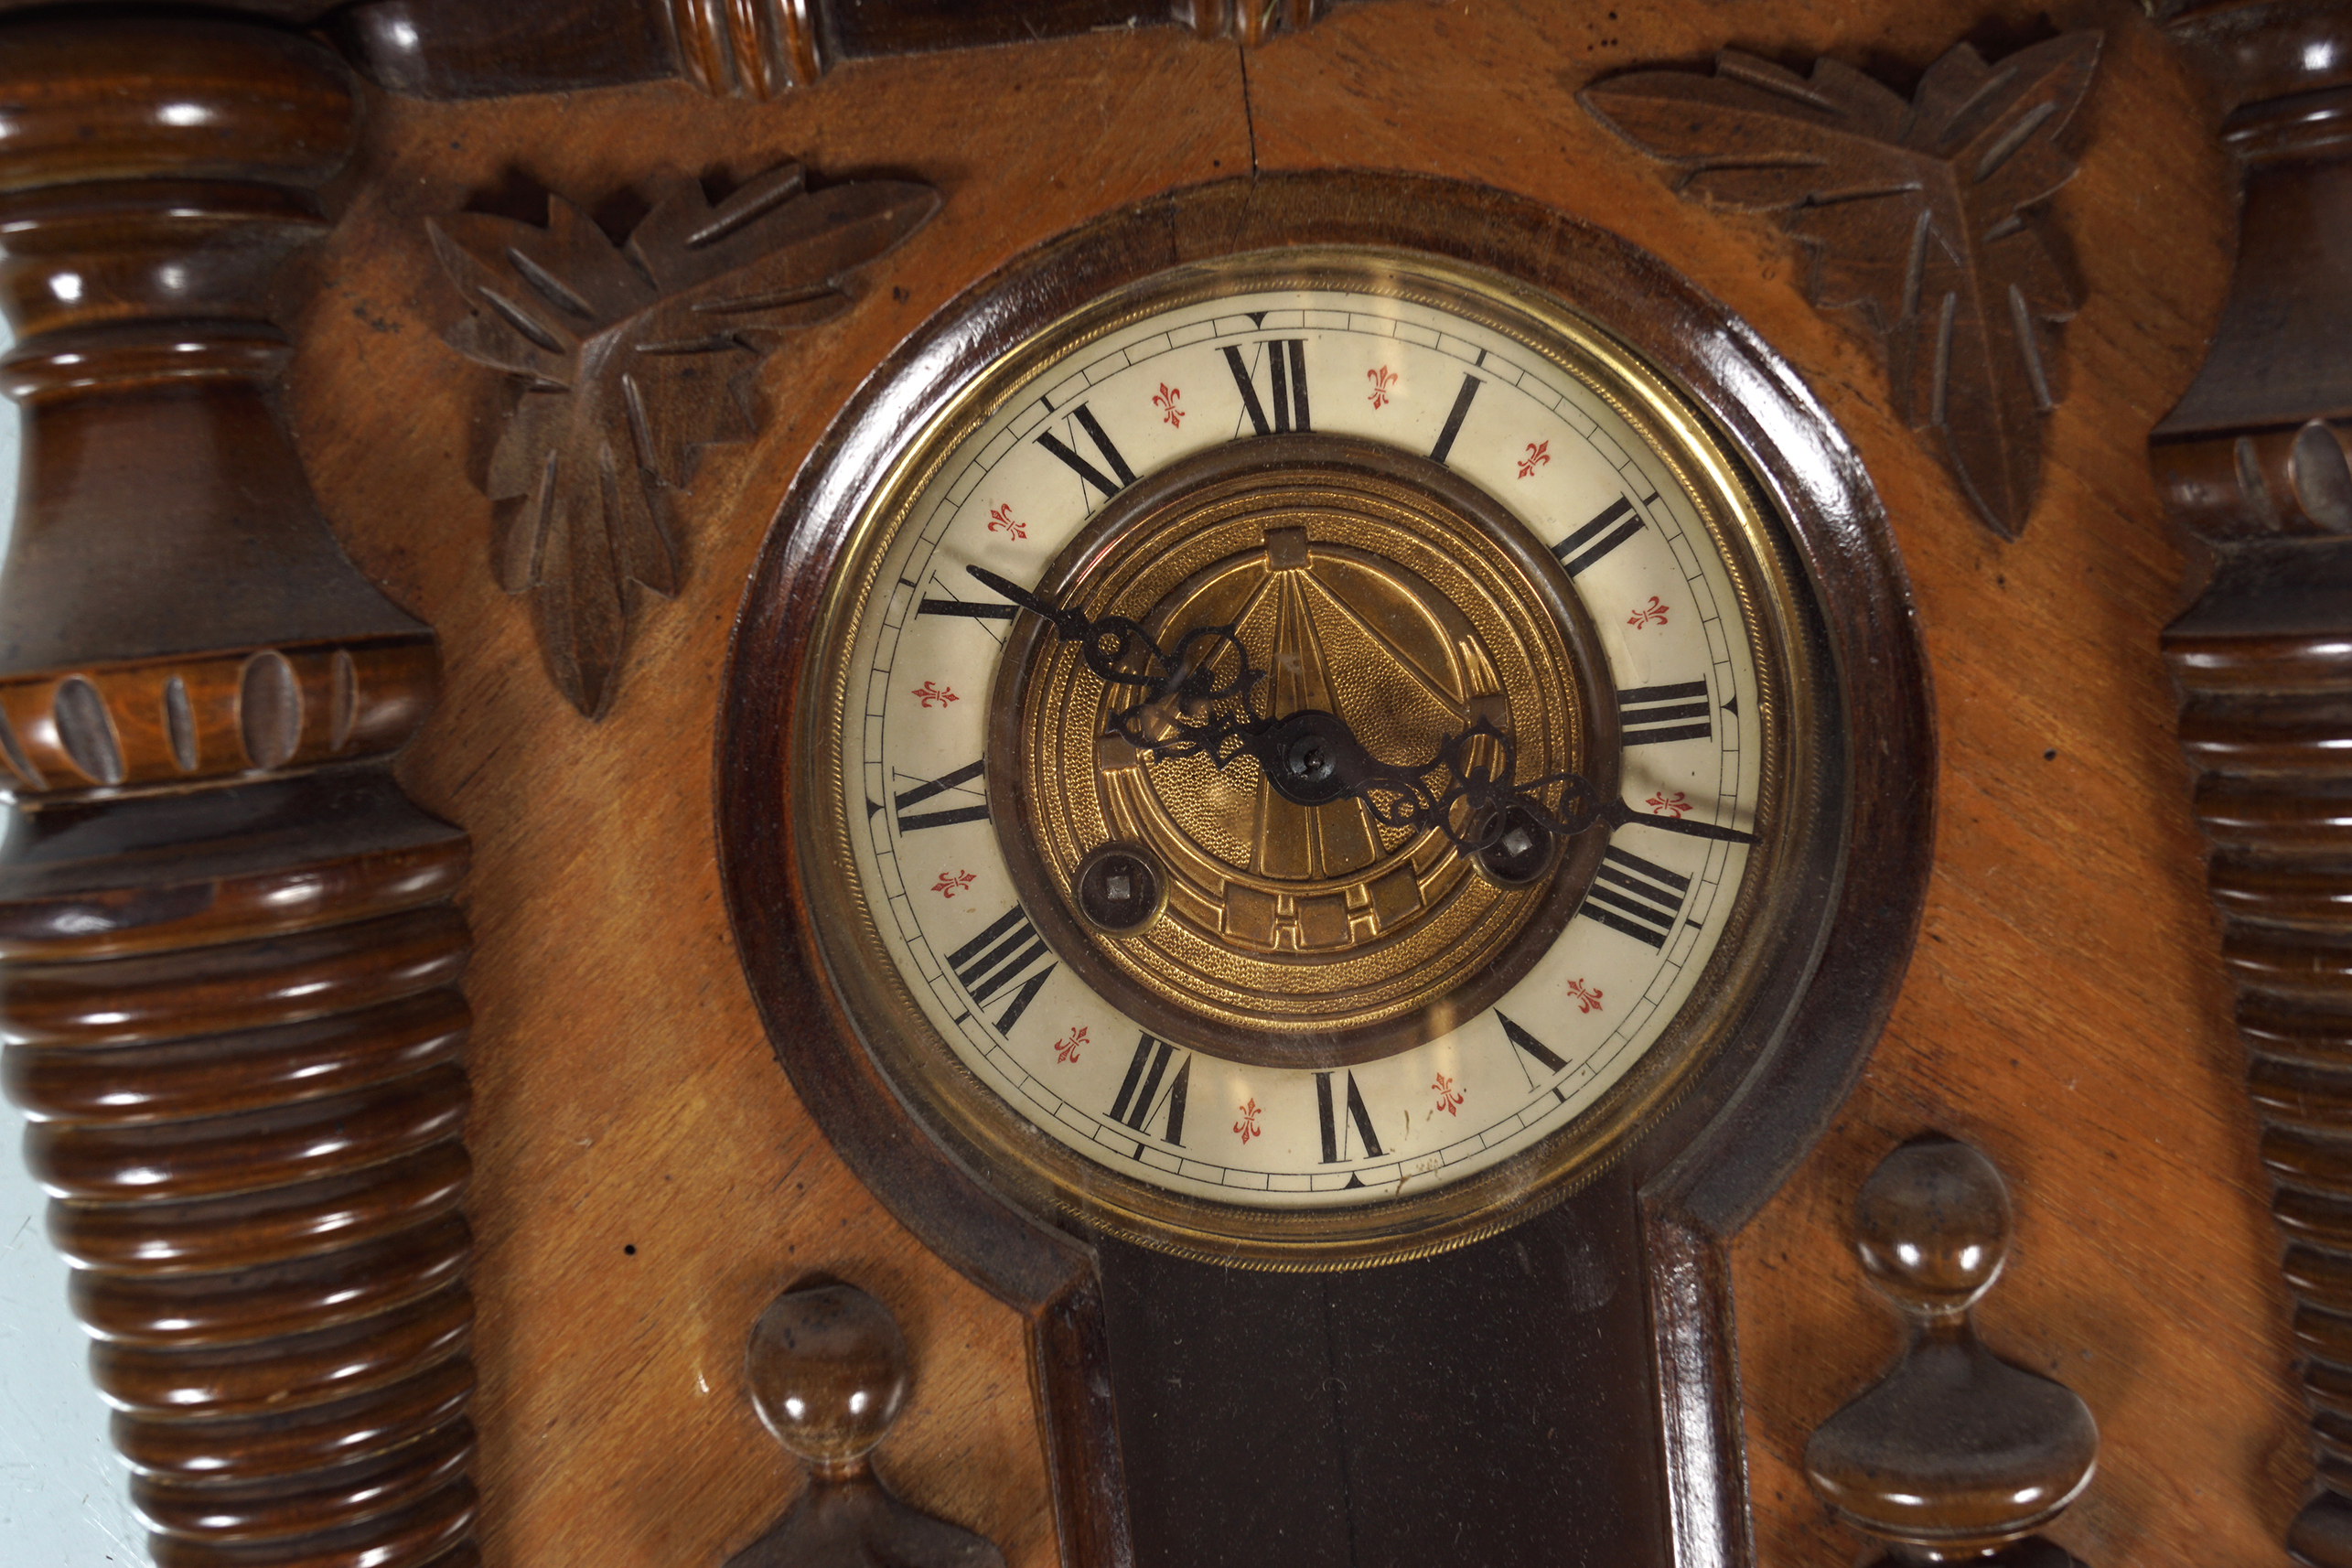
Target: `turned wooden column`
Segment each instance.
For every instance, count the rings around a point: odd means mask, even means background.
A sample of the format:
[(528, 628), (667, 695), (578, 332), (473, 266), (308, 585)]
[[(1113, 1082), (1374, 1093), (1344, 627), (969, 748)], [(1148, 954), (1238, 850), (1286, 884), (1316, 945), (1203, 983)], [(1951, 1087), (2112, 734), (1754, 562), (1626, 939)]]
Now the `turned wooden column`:
[(2184, 690), (2181, 746), (2196, 772), (2196, 812), (2212, 844), (2208, 885), (2222, 922), (2222, 961), (2239, 987), (2237, 1016), (2274, 1194), (2316, 1453), (2315, 1495), (2289, 1530), (2289, 1552), (2304, 1564), (2352, 1565), (2352, 471), (2345, 452), (2352, 403), (2352, 8), (2322, 0), (2238, 0), (2174, 8), (2169, 30), (2205, 60), (2224, 91), (2223, 140), (2239, 158), (2243, 194), (2239, 256), (2230, 296), (2198, 379), (2151, 437), (2152, 460), (2173, 515), (2212, 551), (2213, 572), (2199, 601), (2164, 634), (2165, 654)]
[(7, 1090), (32, 1116), (27, 1158), (52, 1197), (51, 1234), (73, 1266), (72, 1305), (97, 1342), (92, 1361), (159, 1564), (450, 1565), (473, 1562), (466, 1224), (464, 922), (449, 902), (466, 866), (465, 836), (405, 801), (387, 764), (432, 704), (437, 671), (430, 631), (386, 601), (344, 558), (320, 516), (270, 398), (289, 349), (263, 303), (277, 263), (326, 227), (314, 194), (354, 144), (354, 105), (345, 68), (316, 44), (256, 25), (145, 20), (0, 24), (0, 297), (18, 339), (0, 374), (26, 413), (19, 514), (0, 584), (0, 767), (12, 803), (0, 865), (0, 1019)]

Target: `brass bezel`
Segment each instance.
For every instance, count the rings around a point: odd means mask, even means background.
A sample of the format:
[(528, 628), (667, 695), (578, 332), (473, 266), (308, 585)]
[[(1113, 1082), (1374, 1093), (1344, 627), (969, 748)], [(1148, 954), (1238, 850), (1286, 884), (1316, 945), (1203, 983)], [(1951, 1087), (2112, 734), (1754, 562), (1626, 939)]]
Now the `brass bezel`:
[[(1801, 805), (1837, 796), (1842, 781), (1814, 776), (1815, 691), (1835, 680), (1820, 647), (1808, 581), (1779, 521), (1764, 514), (1739, 456), (1709, 419), (1634, 349), (1570, 305), (1514, 278), (1429, 252), (1333, 244), (1240, 252), (1157, 272), (1067, 314), (968, 377), (871, 488), (817, 607), (795, 706), (788, 806), (809, 937), (845, 1017), (906, 1109), (989, 1187), (1041, 1219), (1059, 1211), (1093, 1229), (1181, 1255), (1278, 1270), (1340, 1268), (1423, 1256), (1481, 1239), (1582, 1185), (1668, 1111), (1726, 1041), (1753, 1022), (1749, 1007), (1777, 964), (1813, 962), (1819, 933), (1773, 917), (1803, 902), (1798, 869), (1838, 826), (1814, 821)], [(940, 1042), (881, 946), (864, 891), (837, 869), (853, 863), (841, 755), (849, 654), (878, 563), (949, 456), (1006, 400), (1050, 366), (1148, 313), (1240, 292), (1337, 286), (1450, 309), (1509, 338), (1607, 403), (1659, 456), (1714, 542), (1742, 604), (1757, 683), (1762, 759), (1755, 846), (1720, 942), (1681, 1015), (1591, 1108), (1531, 1147), (1443, 1187), (1348, 1208), (1283, 1210), (1217, 1202), (1152, 1186), (1089, 1161), (1027, 1124)]]

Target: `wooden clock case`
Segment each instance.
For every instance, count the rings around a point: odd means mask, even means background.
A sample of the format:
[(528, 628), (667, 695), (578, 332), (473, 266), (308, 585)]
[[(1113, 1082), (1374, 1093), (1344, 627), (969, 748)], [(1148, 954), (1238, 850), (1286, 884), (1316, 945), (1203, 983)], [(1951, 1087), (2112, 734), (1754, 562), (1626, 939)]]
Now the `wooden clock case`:
[[(5, 157), (17, 385), (34, 395), (3, 703), (45, 786), (17, 781), (20, 808), (52, 829), (6, 888), (10, 1089), (37, 1106), (33, 1159), (75, 1218), (118, 1216), (131, 1239), (209, 1217), (224, 1250), (155, 1262), (66, 1225), (112, 1398), (217, 1404), (126, 1410), (125, 1438), (204, 1436), (263, 1468), (231, 1510), (165, 1508), (190, 1488), (150, 1488), (169, 1563), (328, 1562), (397, 1536), (390, 1562), (717, 1562), (757, 1537), (793, 1494), (743, 1393), (745, 1335), (779, 1289), (822, 1275), (860, 1284), (896, 1314), (915, 1357), (915, 1395), (880, 1458), (903, 1497), (989, 1538), (1016, 1564), (1108, 1561), (1076, 1528), (1064, 1428), (1036, 1424), (1030, 1319), (964, 1276), (871, 1192), (775, 1062), (727, 921), (714, 824), (714, 734), (735, 609), (778, 501), (874, 365), (978, 278), (1058, 233), (1199, 182), (1280, 172), (1401, 170), (1466, 181), (1606, 226), (1748, 322), (1851, 440), (1902, 549), (1936, 704), (1939, 805), (1919, 948), (1861, 1077), (1813, 1153), (1690, 1284), (1734, 1305), (1736, 1359), (1686, 1369), (1716, 1383), (1723, 1425), (1689, 1441), (1745, 1466), (1747, 1507), (1692, 1523), (1685, 1562), (1832, 1563), (1853, 1552), (1802, 1482), (1802, 1444), (1896, 1349), (1896, 1326), (1860, 1287), (1842, 1238), (1853, 1192), (1888, 1147), (1930, 1128), (1967, 1138), (2009, 1176), (2019, 1227), (2008, 1278), (1980, 1314), (1989, 1341), (2082, 1393), (2103, 1432), (2100, 1477), (2053, 1534), (2083, 1561), (2276, 1560), (2311, 1477), (2290, 1323), (2157, 639), (2202, 570), (2164, 524), (2147, 435), (2192, 382), (2229, 287), (2234, 178), (2211, 90), (2173, 37), (2130, 5), (1851, 5), (1625, 11), (1377, 0), (1245, 47), (1145, 27), (962, 51), (845, 59), (803, 87), (723, 72), (449, 102), (355, 81), (295, 34), (322, 6), (263, 5), (171, 59), (75, 29), (74, 6), (0, 20), (0, 67), (64, 133)], [(441, 341), (465, 313), (426, 224), (470, 209), (545, 222), (552, 191), (626, 234), (665, 170), (737, 188), (789, 157), (824, 182), (886, 176), (938, 188), (939, 216), (855, 279), (854, 306), (774, 346), (752, 381), (759, 438), (701, 452), (679, 501), (675, 600), (635, 588), (611, 703), (585, 719), (549, 680), (530, 614), (497, 585), (485, 473), (518, 392)], [(1806, 302), (1807, 255), (1763, 219), (1697, 207), (1576, 102), (1602, 77), (1739, 47), (1800, 68), (1831, 55), (1906, 89), (1959, 39), (1992, 57), (2080, 27), (2103, 37), (2075, 179), (2048, 204), (2080, 275), (2036, 508), (2016, 542), (1984, 531), (1931, 447), (1895, 415), (1870, 335)], [(255, 1082), (227, 1035), (345, 1017), (288, 997), (297, 959), (358, 1009), (388, 988), (437, 1026), (310, 1086)], [(252, 1229), (259, 1162), (356, 1182), (384, 1156), (316, 1135), (317, 1122), (402, 1142), (412, 1182), (351, 1250)], [(404, 1417), (441, 1446), (390, 1503), (348, 1468), (310, 1489), (277, 1479), (310, 1414), (415, 1396)], [(272, 1410), (283, 1332), (317, 1349), (393, 1322), (429, 1380)], [(209, 349), (234, 435), (146, 361), (59, 376), (60, 335), (129, 321)], [(177, 292), (148, 266), (95, 317), (49, 286), (108, 231), (222, 263)], [(109, 784), (70, 677), (113, 703), (135, 673), (145, 719), (113, 719), (124, 779)], [(109, 1102), (109, 1071), (171, 1059), (189, 1071), (134, 1111)], [(140, 103), (207, 105), (227, 138), (188, 151)], [(507, 22), (626, 55), (624, 34), (563, 33), (575, 9), (514, 7)], [(29, 575), (70, 541), (119, 580)], [(181, 767), (166, 679), (188, 693), (202, 767)], [(100, 1022), (130, 979), (154, 1002), (134, 1026)], [(1042, 1312), (1048, 1368), (1083, 1326)], [(102, 940), (58, 923), (58, 910), (111, 910)], [(1050, 1268), (1004, 1294), (1068, 1304)], [(371, 1305), (337, 1305), (351, 1281), (392, 1281)], [(41, 624), (73, 628), (50, 657), (21, 639)], [(300, 882), (311, 903), (233, 902)]]

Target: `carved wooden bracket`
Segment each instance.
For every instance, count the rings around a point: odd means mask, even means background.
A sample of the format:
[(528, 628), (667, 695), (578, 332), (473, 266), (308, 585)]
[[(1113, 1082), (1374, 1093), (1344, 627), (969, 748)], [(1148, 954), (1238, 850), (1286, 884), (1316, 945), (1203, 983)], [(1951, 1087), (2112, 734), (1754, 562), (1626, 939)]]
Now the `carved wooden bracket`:
[(502, 508), (496, 570), (507, 592), (531, 595), (547, 666), (559, 689), (585, 715), (600, 717), (613, 699), (635, 585), (668, 597), (682, 581), (676, 528), (678, 499), (690, 489), (697, 448), (753, 436), (751, 374), (786, 333), (837, 315), (852, 303), (843, 274), (888, 251), (938, 210), (938, 192), (911, 182), (863, 181), (811, 192), (797, 164), (760, 175), (714, 207), (696, 180), (674, 175), (656, 183), (652, 208), (618, 246), (576, 205), (551, 195), (545, 229), (491, 214), (461, 213), (427, 225), (442, 264), (474, 312), (446, 334), (451, 348), (521, 382), (521, 396), (491, 456), (485, 490)]
[(1603, 81), (1579, 95), (1587, 111), (1649, 156), (1683, 166), (1677, 188), (1700, 199), (1741, 210), (1782, 210), (1786, 229), (1811, 252), (1807, 296), (1820, 307), (1855, 309), (1885, 350), (1895, 408), (1914, 428), (1937, 431), (1944, 457), (1983, 521), (2003, 538), (2015, 539), (2026, 525), (2039, 484), (2041, 421), (2063, 394), (2057, 325), (2075, 313), (2076, 291), (2036, 231), (2040, 208), (2075, 172), (2060, 139), (2091, 82), (2101, 38), (2085, 31), (2046, 40), (1989, 67), (1970, 45), (1958, 45), (1928, 69), (1911, 103), (1872, 79), (1827, 58), (1817, 62), (1810, 79), (1737, 51), (1718, 55), (1714, 77), (1682, 71), (1641, 71)]
[(895, 1496), (875, 1473), (868, 1456), (899, 1415), (910, 1385), (906, 1346), (887, 1308), (862, 1291), (843, 1284), (790, 1291), (773, 1301), (755, 1325), (746, 1353), (746, 1375), (760, 1420), (806, 1471), (807, 1486), (796, 1504), (759, 1540), (729, 1560), (727, 1568), (1005, 1568), (1003, 1554), (986, 1539), (912, 1509)]
[(1906, 1319), (1909, 1340), (1896, 1364), (1874, 1385), (1823, 1422), (1806, 1447), (1805, 1468), (1815, 1489), (1845, 1525), (1893, 1550), (1889, 1563), (1980, 1560), (2004, 1568), (2080, 1568), (2067, 1553), (2031, 1533), (2053, 1520), (2089, 1485), (2097, 1455), (2098, 1431), (2084, 1402), (2064, 1386), (1997, 1358), (1976, 1336), (1970, 1312), (2003, 1266), (2013, 1227), (2006, 1187), (1995, 1167), (1976, 1150), (1949, 1139), (1928, 1136), (1895, 1149), (1864, 1182), (1856, 1203), (1854, 1247), (1868, 1277)]

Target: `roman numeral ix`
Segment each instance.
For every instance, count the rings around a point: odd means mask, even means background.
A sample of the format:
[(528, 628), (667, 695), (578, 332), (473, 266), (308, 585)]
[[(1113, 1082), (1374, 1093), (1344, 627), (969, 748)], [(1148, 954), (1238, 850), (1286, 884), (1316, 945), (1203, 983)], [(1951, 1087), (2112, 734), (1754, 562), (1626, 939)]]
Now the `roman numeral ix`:
[[(1607, 850), (1578, 913), (1660, 950), (1671, 933), (1690, 886), (1690, 878), (1613, 846)], [(1505, 1025), (1515, 1044), (1520, 1043), (1510, 1026)]]
[[(1339, 1163), (1354, 1156), (1348, 1154), (1348, 1128), (1341, 1124), (1336, 1112), (1331, 1071), (1315, 1073), (1321, 1131), (1322, 1164)], [(1363, 1157), (1379, 1157), (1384, 1153), (1374, 1131), (1372, 1122), (1351, 1072), (1346, 1076), (1344, 1101), (1347, 1120), (1363, 1148)]]
[(893, 795), (897, 826), (901, 833), (969, 822), (988, 820), (989, 809), (984, 800), (978, 804), (911, 813), (908, 809), (961, 787), (981, 777), (984, 770), (984, 759), (977, 761)]
[(1630, 746), (1712, 737), (1711, 708), (1704, 681), (1622, 689), (1617, 693), (1623, 745)]
[(1081, 403), (1069, 413), (1112, 471), (1108, 476), (1051, 432), (1040, 432), (1035, 440), (1068, 466), (1085, 482), (1100, 491), (1106, 499), (1116, 495), (1121, 489), (1135, 481), (1136, 477), (1090, 409)]
[[(976, 937), (949, 955), (946, 962), (976, 1007), (982, 1007), (1021, 978), (1026, 969), (1050, 950), (1017, 903)], [(1051, 961), (1021, 983), (994, 1025), (1000, 1034), (1010, 1032), (1057, 966)]]
[[(1191, 1058), (1189, 1053), (1179, 1054), (1175, 1047), (1146, 1033), (1142, 1036), (1110, 1114), (1113, 1120), (1149, 1137), (1151, 1122), (1165, 1109), (1165, 1131), (1159, 1141), (1181, 1147)], [(1167, 1072), (1173, 1060), (1176, 1069), (1171, 1078)]]
[[(1261, 403), (1252, 375), (1237, 346), (1225, 346), (1222, 350), (1241, 398), (1244, 412), (1256, 435), (1310, 431), (1304, 339), (1276, 339), (1264, 344), (1272, 392), (1266, 404)], [(1266, 405), (1271, 403), (1272, 418), (1270, 424)]]

